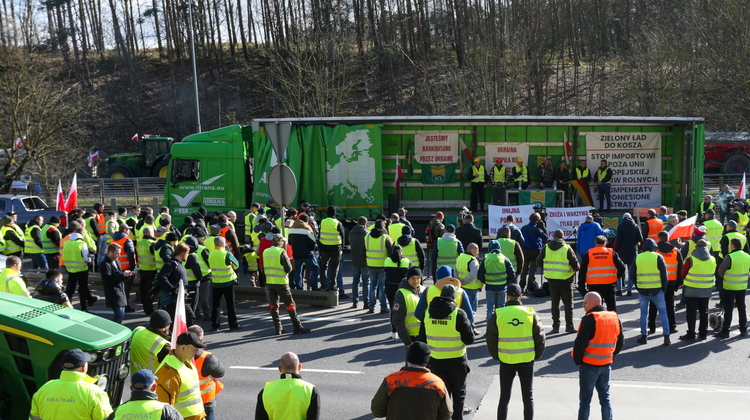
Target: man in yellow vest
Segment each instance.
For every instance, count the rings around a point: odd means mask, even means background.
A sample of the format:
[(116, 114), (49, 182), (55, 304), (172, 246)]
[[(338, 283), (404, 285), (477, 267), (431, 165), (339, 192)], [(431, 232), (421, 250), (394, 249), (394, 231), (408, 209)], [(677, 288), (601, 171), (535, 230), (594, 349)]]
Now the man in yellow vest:
[(712, 211), (715, 207), (715, 205), (712, 201), (713, 197), (710, 195), (704, 195), (703, 200), (700, 204), (699, 207), (698, 212), (701, 217), (705, 214), (707, 210), (711, 209)]
[(426, 288), (421, 295), (415, 311), (415, 315), (420, 322), (423, 322), (426, 313), (432, 300), (440, 295), (443, 286), (450, 284), (456, 288), (456, 296), (455, 300), (456, 305), (466, 313), (469, 318), (470, 324), (474, 325), (474, 319), (467, 293), (461, 287), (461, 283), (458, 279), (453, 277), (453, 272), (451, 267), (447, 266), (442, 266), (437, 269), (434, 284)]
[(529, 184), (528, 167), (524, 163), (524, 159), (518, 156), (516, 165), (512, 169), (512, 174), (514, 179), (513, 184), (514, 187), (524, 189), (524, 190), (528, 188)]
[[(682, 273), (683, 259), (677, 248), (668, 241), (668, 232), (663, 231), (658, 233), (659, 241), (657, 244), (657, 253), (663, 257), (666, 266), (667, 274), (667, 286), (665, 294), (666, 309), (670, 334), (677, 333), (675, 317), (675, 304), (674, 299), (675, 291), (683, 284)], [(649, 318), (648, 322), (649, 334), (655, 333), (657, 309), (653, 303), (649, 303)]]
[(545, 335), (544, 328), (539, 318), (533, 309), (523, 306), (521, 302), (523, 296), (520, 286), (515, 283), (510, 283), (507, 288), (508, 299), (504, 306), (496, 308), (487, 322), (487, 330), (486, 343), (489, 354), (495, 360), (500, 361), (499, 375), (500, 379), (500, 397), (497, 414), (497, 420), (506, 420), (513, 381), (517, 374), (519, 378), (524, 408), (524, 419), (529, 420), (533, 419), (534, 407), (533, 403), (532, 386), (534, 370), (534, 361), (541, 358), (545, 350)]
[(285, 242), (283, 237), (279, 234), (274, 234), (272, 238), (273, 246), (264, 250), (261, 257), (263, 260), (263, 268), (266, 278), (266, 289), (268, 293), (269, 305), (275, 329), (277, 336), (285, 332), (281, 321), (279, 317), (279, 306), (280, 300), (285, 306), (285, 308), (291, 319), (294, 329), (294, 334), (306, 334), (310, 332), (310, 329), (304, 328), (297, 314), (296, 305), (293, 299), (289, 285), (288, 275), (292, 270), (291, 262), (285, 250)]
[[(582, 179), (584, 182), (584, 188), (588, 189), (589, 185), (592, 180), (591, 172), (589, 168), (587, 168), (587, 164), (586, 160), (581, 160), (579, 163), (579, 167), (576, 168), (573, 175), (575, 180)], [(577, 192), (575, 192), (576, 202), (577, 206), (582, 206), (583, 202), (581, 198)]]
[(5, 242), (5, 246), (2, 252), (5, 255), (14, 255), (19, 257), (23, 257), (23, 251), (25, 246), (24, 241), (24, 233), (15, 221), (17, 218), (17, 213), (13, 212), (8, 212), (6, 216), (0, 219), (0, 235)]
[(720, 338), (729, 338), (729, 330), (731, 326), (734, 308), (736, 306), (739, 316), (739, 326), (740, 336), (747, 336), (747, 318), (745, 298), (750, 272), (750, 255), (742, 250), (742, 241), (738, 238), (731, 238), (730, 243), (731, 251), (723, 260), (717, 271), (717, 275), (723, 278), (723, 286), (721, 292), (721, 300), (724, 313), (724, 319), (721, 331), (716, 333), (716, 336)]
[[(479, 280), (486, 285), (487, 320), (491, 317), (496, 308), (501, 308), (505, 305), (506, 297), (506, 287), (509, 282), (513, 282), (515, 278), (515, 271), (512, 263), (502, 252), (500, 243), (496, 240), (490, 240), (488, 247), (488, 252), (485, 256), (485, 258), (480, 264), (478, 275)], [(509, 230), (506, 230), (509, 236)]]
[(398, 290), (394, 297), (393, 306), (391, 313), (391, 322), (401, 340), (406, 347), (407, 352), (409, 347), (416, 339), (419, 332), (420, 321), (415, 317), (415, 311), (420, 299), (421, 290), (422, 272), (419, 267), (410, 267), (407, 272), (406, 278), (402, 280)]
[(647, 344), (647, 320), (649, 303), (653, 303), (660, 315), (663, 333), (663, 345), (671, 345), (669, 328), (670, 324), (666, 311), (665, 295), (668, 283), (667, 269), (664, 258), (656, 252), (658, 246), (654, 240), (646, 238), (642, 246), (643, 252), (636, 257), (636, 265), (634, 273), (634, 283), (639, 292), (641, 336), (637, 340), (638, 344)]
[(282, 355), (278, 368), (281, 375), (279, 380), (266, 383), (264, 387), (259, 393), (257, 399), (255, 415), (255, 420), (282, 420), (297, 419), (318, 420), (320, 416), (320, 397), (316, 387), (312, 384), (302, 380), (300, 373), (302, 366), (296, 353), (289, 352)]
[(0, 271), (0, 291), (21, 296), (31, 297), (31, 296), (20, 273), (22, 262), (20, 258), (16, 256), (9, 256), (6, 260), (6, 267)]
[(50, 217), (48, 224), (44, 225), (40, 233), (41, 235), (43, 253), (49, 268), (56, 269), (60, 267), (60, 241), (62, 237), (59, 227), (60, 223), (60, 219), (58, 216), (54, 215)]
[(62, 259), (68, 274), (68, 278), (66, 286), (66, 293), (71, 300), (78, 285), (80, 298), (81, 310), (85, 311), (98, 300), (98, 297), (91, 295), (88, 283), (88, 265), (92, 257), (89, 253), (89, 249), (83, 238), (83, 232), (84, 228), (80, 225), (76, 225), (75, 230), (70, 236), (63, 246)]
[(188, 331), (181, 334), (177, 337), (176, 346), (162, 362), (155, 373), (157, 377), (157, 387), (156, 391), (159, 401), (171, 405), (182, 415), (185, 420), (201, 420), (206, 417), (199, 388), (200, 379), (196, 368), (192, 361), (198, 350), (206, 347), (193, 332)]
[(506, 206), (506, 192), (507, 168), (502, 163), (502, 159), (498, 157), (499, 158), (495, 158), (495, 164), (492, 168), (491, 181), (493, 186), (492, 205)]
[(172, 323), (171, 317), (167, 311), (159, 309), (153, 312), (150, 316), (149, 323), (146, 327), (140, 326), (135, 328), (132, 334), (130, 352), (130, 371), (132, 375), (139, 370), (144, 369), (155, 371), (170, 352), (171, 348), (169, 331)]
[(446, 232), (441, 236), (437, 238), (436, 244), (433, 248), (431, 257), (431, 261), (435, 261), (436, 267), (449, 266), (454, 270), (456, 269), (456, 260), (458, 256), (464, 253), (464, 247), (455, 235), (456, 229), (454, 225), (451, 224), (446, 227)]
[(606, 160), (601, 160), (599, 169), (596, 172), (594, 176), (594, 181), (597, 182), (598, 195), (599, 207), (598, 211), (603, 213), (603, 205), (605, 197), (607, 202), (607, 211), (611, 211), (611, 188), (612, 170), (609, 168)]
[(36, 391), (32, 398), (29, 419), (36, 420), (67, 420), (72, 419), (95, 420), (104, 420), (113, 412), (107, 393), (96, 384), (99, 377), (91, 377), (86, 374), (88, 369), (88, 362), (91, 358), (90, 354), (78, 349), (73, 349), (64, 354), (62, 360), (62, 371), (59, 379), (49, 381)]
[(716, 259), (710, 255), (707, 241), (701, 239), (696, 242), (696, 248), (684, 262), (683, 269), (684, 289), (683, 293), (686, 303), (686, 318), (688, 329), (685, 335), (678, 337), (682, 340), (696, 340), (695, 328), (696, 318), (696, 311), (699, 312), (700, 322), (697, 339), (702, 340), (707, 338), (708, 318), (708, 306), (714, 284), (716, 268)]
[(320, 224), (320, 230), (318, 239), (320, 256), (319, 269), (321, 285), (324, 290), (332, 291), (338, 293), (341, 298), (345, 294), (341, 284), (337, 284), (337, 279), (339, 271), (343, 245), (345, 237), (345, 231), (342, 223), (336, 219), (336, 208), (330, 205), (327, 210), (328, 217), (322, 220)]
[[(481, 163), (481, 159), (477, 157), (473, 159), (473, 164), (471, 167), (471, 173), (470, 177), (471, 183), (470, 210), (473, 212), (484, 211), (485, 199), (485, 193), (484, 189), (487, 180), (487, 176), (485, 168)], [(479, 210), (477, 210), (477, 204), (480, 204)]]
[(750, 251), (748, 248), (748, 243), (747, 238), (744, 234), (737, 231), (737, 224), (735, 221), (729, 220), (724, 227), (724, 232), (720, 241), (720, 256), (723, 257), (730, 253), (730, 243), (731, 239), (736, 238), (740, 240), (742, 245), (741, 249), (746, 252)]
[[(195, 365), (199, 375), (201, 396), (206, 414), (206, 420), (213, 420), (215, 415), (216, 403), (216, 395), (223, 390), (224, 386), (218, 379), (225, 375), (225, 368), (216, 355), (204, 349), (198, 349), (194, 359)], [(204, 330), (198, 325), (188, 326), (188, 331), (193, 332), (199, 339), (202, 344), (204, 341)]]
[(24, 240), (24, 252), (25, 256), (30, 257), (32, 261), (32, 268), (45, 270), (49, 269), (48, 263), (43, 252), (42, 229), (44, 218), (42, 215), (35, 215), (33, 219), (27, 223)]
[(703, 215), (704, 220), (703, 225), (706, 229), (706, 235), (705, 239), (710, 243), (711, 253), (714, 257), (718, 257), (720, 255), (721, 247), (721, 239), (724, 227), (719, 221), (715, 219), (715, 211), (711, 208), (706, 211)]
[(141, 229), (142, 234), (141, 239), (137, 240), (136, 249), (138, 272), (140, 276), (139, 291), (140, 299), (145, 315), (150, 316), (153, 312), (153, 307), (154, 293), (152, 289), (154, 281), (158, 273), (154, 245), (157, 241), (153, 236), (153, 229), (147, 226)]
[(175, 408), (168, 404), (158, 401), (158, 397), (156, 393), (157, 386), (156, 382), (157, 378), (150, 369), (142, 369), (131, 375), (131, 384), (130, 388), (131, 392), (130, 400), (124, 403), (117, 408), (111, 418), (113, 420), (142, 419), (159, 420), (179, 420), (183, 418)]
[(374, 313), (377, 298), (380, 303), (380, 314), (389, 314), (385, 292), (385, 262), (393, 246), (393, 242), (386, 232), (382, 220), (376, 220), (373, 229), (364, 237), (364, 245), (360, 249), (360, 255), (365, 258), (368, 268), (370, 284), (369, 291), (369, 306), (368, 313)]
[[(390, 217), (390, 223), (387, 228), (388, 235), (395, 243), (398, 238), (402, 235), (403, 229), (406, 225), (400, 221), (399, 215), (397, 213), (393, 213)], [(411, 228), (409, 231), (411, 235)]]
[(210, 320), (211, 318), (210, 300), (211, 290), (211, 272), (209, 260), (210, 256), (210, 252), (195, 236), (190, 236), (185, 239), (185, 243), (191, 250), (185, 263), (185, 268), (187, 273), (188, 287), (188, 301), (193, 309), (197, 319)]
[(212, 309), (211, 314), (213, 331), (219, 331), (221, 318), (220, 311), (221, 299), (224, 298), (226, 306), (226, 311), (230, 330), (240, 329), (236, 314), (234, 286), (238, 283), (236, 271), (239, 266), (239, 263), (231, 252), (226, 249), (226, 239), (220, 236), (214, 238), (213, 244), (214, 248), (209, 254), (208, 260), (211, 271), (212, 291)]
[[(473, 318), (478, 309), (478, 294), (482, 288), (482, 282), (478, 280), (479, 263), (477, 259), (479, 252), (479, 246), (474, 243), (469, 243), (467, 247), (466, 253), (459, 255), (456, 261), (457, 274), (462, 288), (468, 296)], [(475, 335), (479, 335), (479, 333), (472, 322), (472, 328)]]
[(426, 342), (432, 351), (429, 365), (432, 372), (444, 381), (453, 403), (453, 420), (462, 420), (464, 414), (472, 413), (474, 409), (464, 408), (464, 404), (466, 392), (466, 379), (469, 371), (466, 353), (466, 346), (474, 343), (474, 335), (467, 314), (461, 309), (457, 307), (455, 302), (456, 288), (452, 285), (448, 284), (441, 289), (441, 294), (430, 302), (429, 308), (425, 314), (424, 321), (420, 327), (419, 341)]
[(589, 419), (590, 405), (595, 387), (599, 397), (603, 419), (612, 419), (612, 410), (609, 391), (611, 372), (611, 364), (622, 348), (624, 341), (622, 326), (616, 312), (606, 311), (602, 305), (601, 297), (595, 292), (589, 292), (584, 297), (582, 306), (586, 312), (579, 325), (578, 332), (571, 355), (579, 369), (579, 381), (580, 385), (578, 419)]
[(576, 331), (573, 325), (573, 286), (572, 286), (575, 274), (581, 268), (572, 248), (564, 240), (564, 232), (558, 229), (553, 232), (554, 239), (544, 246), (537, 259), (537, 265), (543, 269), (543, 275), (547, 278), (549, 286), (551, 299), (551, 309), (553, 321), (552, 333), (558, 333), (560, 326), (560, 299), (565, 307), (566, 333), (575, 333)]
[(249, 211), (245, 212), (244, 219), (245, 228), (244, 229), (245, 243), (256, 245), (258, 244), (253, 244), (253, 231), (255, 219), (258, 215), (260, 204), (256, 202), (252, 203)]

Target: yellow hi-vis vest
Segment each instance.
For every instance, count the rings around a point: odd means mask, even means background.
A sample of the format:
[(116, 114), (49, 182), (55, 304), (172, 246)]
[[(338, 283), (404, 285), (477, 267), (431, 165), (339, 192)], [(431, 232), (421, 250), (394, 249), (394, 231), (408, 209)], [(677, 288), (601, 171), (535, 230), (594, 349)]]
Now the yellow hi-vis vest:
[(566, 280), (573, 276), (575, 273), (568, 260), (567, 255), (570, 246), (567, 244), (555, 251), (551, 250), (550, 246), (546, 245), (545, 257), (543, 261), (544, 265), (543, 270), (543, 275), (548, 279)]
[(199, 415), (204, 412), (204, 408), (199, 386), (199, 375), (196, 369), (192, 364), (188, 367), (175, 356), (170, 354), (163, 361), (155, 373), (158, 378), (158, 371), (162, 366), (167, 365), (178, 371), (181, 381), (177, 397), (174, 404), (174, 408), (185, 418)]
[(410, 242), (406, 245), (402, 247), (402, 255), (406, 258), (416, 266), (420, 265), (419, 264), (419, 260), (416, 249), (416, 241), (413, 237)]
[(269, 284), (288, 284), (288, 277), (280, 261), (281, 255), (284, 251), (281, 247), (273, 246), (264, 250), (262, 257), (263, 261), (264, 272), (266, 277), (266, 282)]
[(402, 232), (404, 226), (407, 226), (404, 224), (399, 222), (395, 222), (388, 226), (388, 235), (394, 242), (403, 235)]
[(717, 252), (721, 251), (720, 243), (721, 235), (722, 237), (723, 228), (722, 224), (718, 221), (714, 219), (705, 220), (703, 224), (706, 229), (705, 239), (711, 244), (711, 250)]
[(737, 226), (737, 230), (740, 232), (744, 232), (744, 230), (750, 220), (750, 218), (747, 214), (743, 212), (737, 211), (736, 213), (738, 216)]
[[(470, 275), (469, 265), (472, 260), (477, 262), (477, 259), (473, 256), (469, 254), (463, 253), (457, 257), (456, 262), (456, 267), (459, 280), (463, 281)], [(462, 287), (468, 289), (479, 289), (483, 286), (476, 276), (470, 283), (463, 284)]]
[[(687, 257), (691, 257), (693, 252), (696, 248), (696, 242), (692, 240), (688, 240), (687, 243), (688, 248)], [(707, 247), (708, 249), (712, 249), (713, 248), (713, 244), (706, 239), (707, 243)]]
[(162, 411), (166, 403), (152, 400), (131, 400), (119, 406), (116, 410), (114, 416), (114, 420), (150, 419), (158, 420), (161, 419)]
[(88, 270), (88, 263), (83, 258), (82, 251), (84, 244), (83, 240), (79, 237), (78, 239), (66, 241), (63, 249), (62, 258), (65, 263), (65, 267), (69, 273), (74, 273), (86, 271)]
[(32, 234), (33, 229), (39, 229), (41, 234), (41, 228), (37, 225), (33, 224), (29, 224), (26, 229), (25, 233), (24, 244), (24, 254), (41, 254), (43, 249), (39, 247), (33, 239)]
[(485, 271), (485, 283), (489, 286), (498, 286), (505, 285), (507, 281), (507, 274), (505, 262), (505, 257), (501, 254), (488, 253), (485, 257), (484, 263)]
[(159, 335), (141, 326), (134, 329), (132, 336), (130, 354), (130, 369), (131, 375), (140, 370), (144, 369), (148, 369), (155, 372), (159, 366), (157, 355), (165, 346), (169, 347), (171, 343)]
[[(0, 237), (5, 238), (7, 232), (10, 231), (14, 233), (18, 238), (19, 240), (23, 241), (24, 235), (22, 231), (16, 226), (7, 225), (0, 228)], [(9, 240), (5, 242), (5, 247), (3, 251), (3, 255), (9, 255), (23, 251), (23, 247)]]
[(513, 265), (514, 271), (518, 272), (518, 268), (515, 253), (515, 247), (516, 241), (512, 239), (508, 238), (498, 238), (497, 241), (499, 242), (502, 255), (509, 259)]
[(511, 305), (495, 309), (497, 328), (498, 326), (498, 355), (501, 362), (511, 364), (525, 363), (533, 361), (535, 357), (535, 351), (533, 335), (534, 309), (518, 305)]
[(691, 256), (692, 264), (687, 275), (684, 280), (684, 286), (689, 287), (706, 289), (714, 286), (714, 275), (716, 268), (716, 260), (712, 255), (708, 260), (704, 261)]
[(157, 271), (156, 257), (152, 250), (151, 251), (151, 246), (157, 242), (153, 239), (143, 239), (143, 238), (137, 242), (136, 249), (137, 259), (138, 265), (140, 270), (147, 271)]
[(456, 322), (458, 309), (456, 309), (444, 319), (434, 319), (430, 317), (429, 310), (425, 312), (424, 320), (427, 343), (431, 350), (431, 356), (436, 359), (449, 359), (462, 357), (466, 352), (466, 346), (462, 341), (459, 333), (456, 329)]
[(386, 241), (385, 234), (375, 239), (369, 233), (365, 238), (366, 262), (369, 267), (380, 268), (384, 268), (387, 257)]
[(237, 278), (231, 265), (226, 264), (226, 256), (229, 252), (225, 249), (215, 249), (209, 253), (209, 263), (212, 274), (212, 283), (219, 284), (230, 282)]
[[(742, 245), (741, 249), (745, 249), (744, 248), (747, 242), (747, 237), (743, 234), (739, 232), (735, 231), (731, 231), (724, 234), (725, 238), (726, 236), (728, 240), (728, 244), (727, 246), (730, 251), (732, 247), (728, 246), (732, 239), (736, 238), (740, 239)], [(725, 256), (721, 255), (723, 259), (723, 257)]]
[(656, 252), (643, 252), (636, 257), (636, 284), (638, 289), (659, 289), (662, 287), (660, 273), (657, 264), (659, 256)]
[(456, 262), (458, 255), (458, 240), (451, 240), (453, 241), (446, 240), (441, 237), (437, 241), (438, 250), (437, 257), (437, 266), (438, 268), (445, 265), (450, 266), (454, 271), (456, 268)]
[(403, 295), (406, 306), (407, 313), (404, 322), (408, 335), (413, 336), (417, 336), (419, 332), (420, 322), (415, 315), (415, 311), (419, 301), (419, 296), (410, 290), (401, 288), (397, 291)]
[[(433, 285), (428, 288), (426, 292), (427, 293), (426, 302), (428, 308), (433, 299), (440, 296), (441, 292), (441, 288), (437, 287)], [(460, 288), (456, 290), (456, 296), (455, 301), (457, 308), (461, 308), (462, 304), (463, 294), (464, 293)]]
[(472, 170), (472, 175), (475, 175), (474, 176), (471, 181), (473, 183), (484, 183), (485, 179), (486, 173), (484, 165), (480, 165), (479, 168), (473, 165), (471, 166)]
[[(607, 167), (603, 169), (601, 169), (601, 168), (597, 170), (597, 180), (601, 181), (601, 180), (607, 176), (608, 172), (610, 169), (611, 168)], [(610, 181), (604, 182), (601, 183), (603, 184), (611, 184), (611, 179)]]
[(750, 254), (749, 254), (741, 250), (729, 253), (727, 257), (731, 259), (731, 267), (724, 273), (723, 288), (727, 290), (747, 290), (748, 278), (750, 274)]
[(59, 254), (59, 246), (55, 246), (55, 244), (48, 238), (47, 234), (50, 229), (55, 228), (54, 225), (48, 224), (42, 228), (41, 237), (43, 249), (44, 254)]
[(502, 165), (499, 169), (496, 165), (494, 166), (493, 167), (493, 182), (497, 184), (501, 184), (506, 182), (506, 167)]
[(528, 167), (524, 165), (518, 166), (520, 165), (516, 165), (514, 168), (516, 173), (519, 174), (514, 181), (515, 182), (521, 182), (525, 183), (528, 182)]
[[(204, 277), (211, 273), (210, 267), (207, 265), (202, 255), (202, 251), (205, 250), (205, 246), (199, 245), (195, 253), (201, 273), (202, 277)], [(186, 268), (188, 282), (193, 282), (199, 280), (195, 275), (192, 268), (188, 270)], [(183, 266), (185, 266), (187, 261), (183, 261)]]
[(8, 267), (4, 267), (0, 272), (0, 290), (4, 291), (4, 292), (21, 296), (31, 297), (23, 280), (20, 276), (20, 273)]
[[(119, 230), (119, 220), (117, 219), (109, 219), (106, 223), (106, 230), (107, 232), (111, 231), (116, 232)], [(113, 236), (108, 233), (106, 234), (107, 240), (108, 244), (109, 243), (113, 241)]]
[(586, 178), (590, 176), (590, 172), (589, 168), (585, 168), (582, 172), (580, 167), (577, 167), (576, 170), (576, 179), (582, 179)]
[(338, 227), (340, 222), (336, 218), (329, 217), (322, 220), (320, 226), (320, 243), (324, 245), (338, 245), (342, 244), (341, 236), (339, 234)]
[(307, 418), (307, 411), (310, 405), (314, 386), (307, 382), (297, 378), (286, 378), (266, 383), (263, 391), (262, 398), (263, 406), (268, 414), (270, 419), (291, 420), (303, 420)]

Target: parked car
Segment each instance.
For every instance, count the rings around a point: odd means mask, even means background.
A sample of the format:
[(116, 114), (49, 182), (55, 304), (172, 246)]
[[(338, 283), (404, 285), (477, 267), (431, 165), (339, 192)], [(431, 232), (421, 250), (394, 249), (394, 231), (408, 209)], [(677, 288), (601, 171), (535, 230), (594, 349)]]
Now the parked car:
[(67, 213), (63, 211), (58, 211), (49, 207), (39, 196), (15, 195), (0, 195), (0, 217), (11, 211), (18, 213), (18, 224), (22, 225), (33, 219), (33, 217), (40, 214), (44, 216), (45, 222), (48, 221), (51, 216), (55, 215), (59, 217), (65, 216)]

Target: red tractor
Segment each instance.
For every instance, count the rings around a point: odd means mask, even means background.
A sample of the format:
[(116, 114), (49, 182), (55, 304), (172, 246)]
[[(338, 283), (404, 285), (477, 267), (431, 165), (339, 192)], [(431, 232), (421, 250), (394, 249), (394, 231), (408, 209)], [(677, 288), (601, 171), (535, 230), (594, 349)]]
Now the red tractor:
[(746, 132), (707, 132), (705, 140), (705, 169), (729, 174), (742, 173), (750, 173), (750, 133)]

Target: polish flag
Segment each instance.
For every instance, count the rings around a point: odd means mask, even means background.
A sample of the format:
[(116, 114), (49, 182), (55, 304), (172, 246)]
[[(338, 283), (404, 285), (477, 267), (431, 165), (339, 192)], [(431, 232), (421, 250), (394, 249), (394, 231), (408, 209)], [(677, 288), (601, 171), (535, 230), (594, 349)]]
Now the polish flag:
[(139, 139), (139, 136), (137, 132), (131, 139), (133, 141), (135, 141)]
[(65, 211), (65, 201), (63, 192), (61, 184), (61, 180), (58, 180), (58, 186), (57, 197), (56, 210), (59, 211)]
[(68, 196), (67, 200), (65, 202), (65, 211), (69, 212), (76, 208), (77, 208), (77, 174), (74, 174), (74, 176)]
[(679, 238), (690, 238), (694, 230), (696, 223), (697, 215), (689, 218), (683, 221), (676, 225), (669, 231), (669, 235), (668, 240), (672, 241), (671, 240)]
[(171, 344), (172, 348), (176, 348), (177, 344), (176, 342), (179, 335), (187, 331), (185, 301), (185, 290), (182, 281), (180, 281), (176, 301), (176, 306), (174, 318), (172, 326), (172, 333)]
[(742, 181), (739, 188), (738, 194), (738, 198), (742, 199), (746, 199), (746, 175), (743, 171), (743, 176)]
[(399, 194), (400, 196), (401, 188), (400, 183), (403, 177), (403, 171), (397, 154), (396, 165), (396, 172), (394, 182), (394, 186), (396, 190), (397, 194)]
[(571, 163), (570, 157), (572, 154), (572, 148), (570, 143), (568, 139), (567, 133), (564, 133), (564, 137), (565, 155), (567, 165), (570, 166), (570, 161)]

